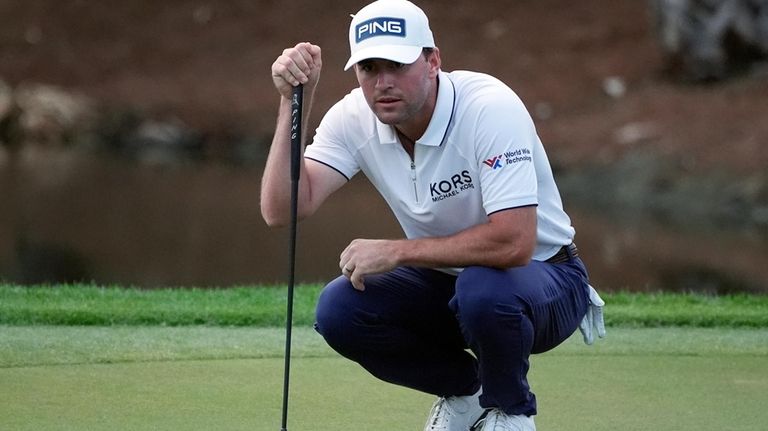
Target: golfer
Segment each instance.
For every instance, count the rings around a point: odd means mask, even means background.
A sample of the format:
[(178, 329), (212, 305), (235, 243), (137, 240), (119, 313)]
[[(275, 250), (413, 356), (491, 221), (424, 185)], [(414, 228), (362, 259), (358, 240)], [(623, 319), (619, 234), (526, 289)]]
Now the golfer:
[[(361, 170), (391, 207), (407, 239), (354, 239), (339, 255), (340, 276), (326, 285), (317, 304), (316, 329), (335, 351), (358, 363), (378, 379), (438, 396), (424, 430), (535, 430), (536, 399), (527, 380), (530, 355), (552, 349), (576, 331), (589, 306), (588, 274), (573, 242), (575, 231), (563, 207), (546, 154), (530, 116), (519, 97), (502, 82), (489, 75), (465, 71), (442, 72), (440, 53), (423, 10), (406, 0), (380, 0), (363, 7), (351, 20), (349, 35), (351, 54), (344, 70), (353, 69), (360, 85), (326, 112), (310, 145), (303, 150), (298, 200), (299, 219), (311, 216), (326, 199)], [(287, 225), (290, 218), (290, 179), (291, 87), (303, 83), (306, 118), (323, 67), (320, 47), (308, 42), (284, 50), (272, 65), (272, 78), (281, 98), (278, 123), (264, 172), (261, 194), (262, 215), (270, 226)], [(354, 217), (356, 202), (348, 202), (350, 217)]]

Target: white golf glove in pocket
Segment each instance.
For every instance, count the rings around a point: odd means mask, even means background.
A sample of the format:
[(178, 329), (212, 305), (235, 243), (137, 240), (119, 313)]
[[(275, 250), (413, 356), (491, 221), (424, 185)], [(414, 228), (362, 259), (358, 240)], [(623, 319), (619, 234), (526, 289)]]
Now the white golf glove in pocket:
[(592, 345), (594, 341), (596, 333), (599, 338), (604, 338), (606, 334), (605, 323), (604, 324), (603, 309), (605, 303), (594, 288), (589, 284), (589, 304), (587, 312), (579, 326), (585, 344)]

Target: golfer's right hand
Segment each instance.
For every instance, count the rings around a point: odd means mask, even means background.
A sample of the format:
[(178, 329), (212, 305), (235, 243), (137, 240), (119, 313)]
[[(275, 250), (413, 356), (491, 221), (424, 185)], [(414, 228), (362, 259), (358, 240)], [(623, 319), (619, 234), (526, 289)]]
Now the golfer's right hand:
[(298, 43), (295, 47), (285, 49), (272, 65), (271, 71), (274, 84), (280, 94), (290, 101), (292, 93), (292, 87), (303, 84), (311, 90), (317, 85), (320, 75), (322, 64), (320, 47), (307, 42)]

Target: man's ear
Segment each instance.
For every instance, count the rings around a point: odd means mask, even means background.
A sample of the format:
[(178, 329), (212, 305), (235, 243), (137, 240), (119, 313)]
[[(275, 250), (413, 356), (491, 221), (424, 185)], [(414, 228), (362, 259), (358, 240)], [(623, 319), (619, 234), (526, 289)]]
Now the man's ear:
[(427, 60), (430, 65), (430, 72), (436, 76), (439, 71), (441, 67), (441, 61), (439, 49), (440, 48), (434, 47), (431, 52), (427, 59)]

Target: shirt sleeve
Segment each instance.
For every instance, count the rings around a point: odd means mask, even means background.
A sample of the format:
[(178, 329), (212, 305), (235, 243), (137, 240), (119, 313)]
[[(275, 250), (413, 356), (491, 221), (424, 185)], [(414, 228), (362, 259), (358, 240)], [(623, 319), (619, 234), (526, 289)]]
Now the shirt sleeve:
[(525, 206), (538, 205), (538, 185), (533, 153), (538, 139), (532, 119), (522, 102), (512, 90), (505, 86), (493, 90), (483, 96), (483, 103), (479, 105), (475, 130), (476, 142), (476, 155), (480, 171), (480, 181), (483, 198), (483, 205), (487, 214), (507, 209)]
[(361, 169), (352, 150), (353, 146), (350, 140), (349, 125), (348, 121), (353, 120), (347, 113), (351, 101), (349, 95), (331, 107), (322, 119), (311, 144), (306, 147), (304, 157), (324, 164), (337, 171), (349, 180)]

